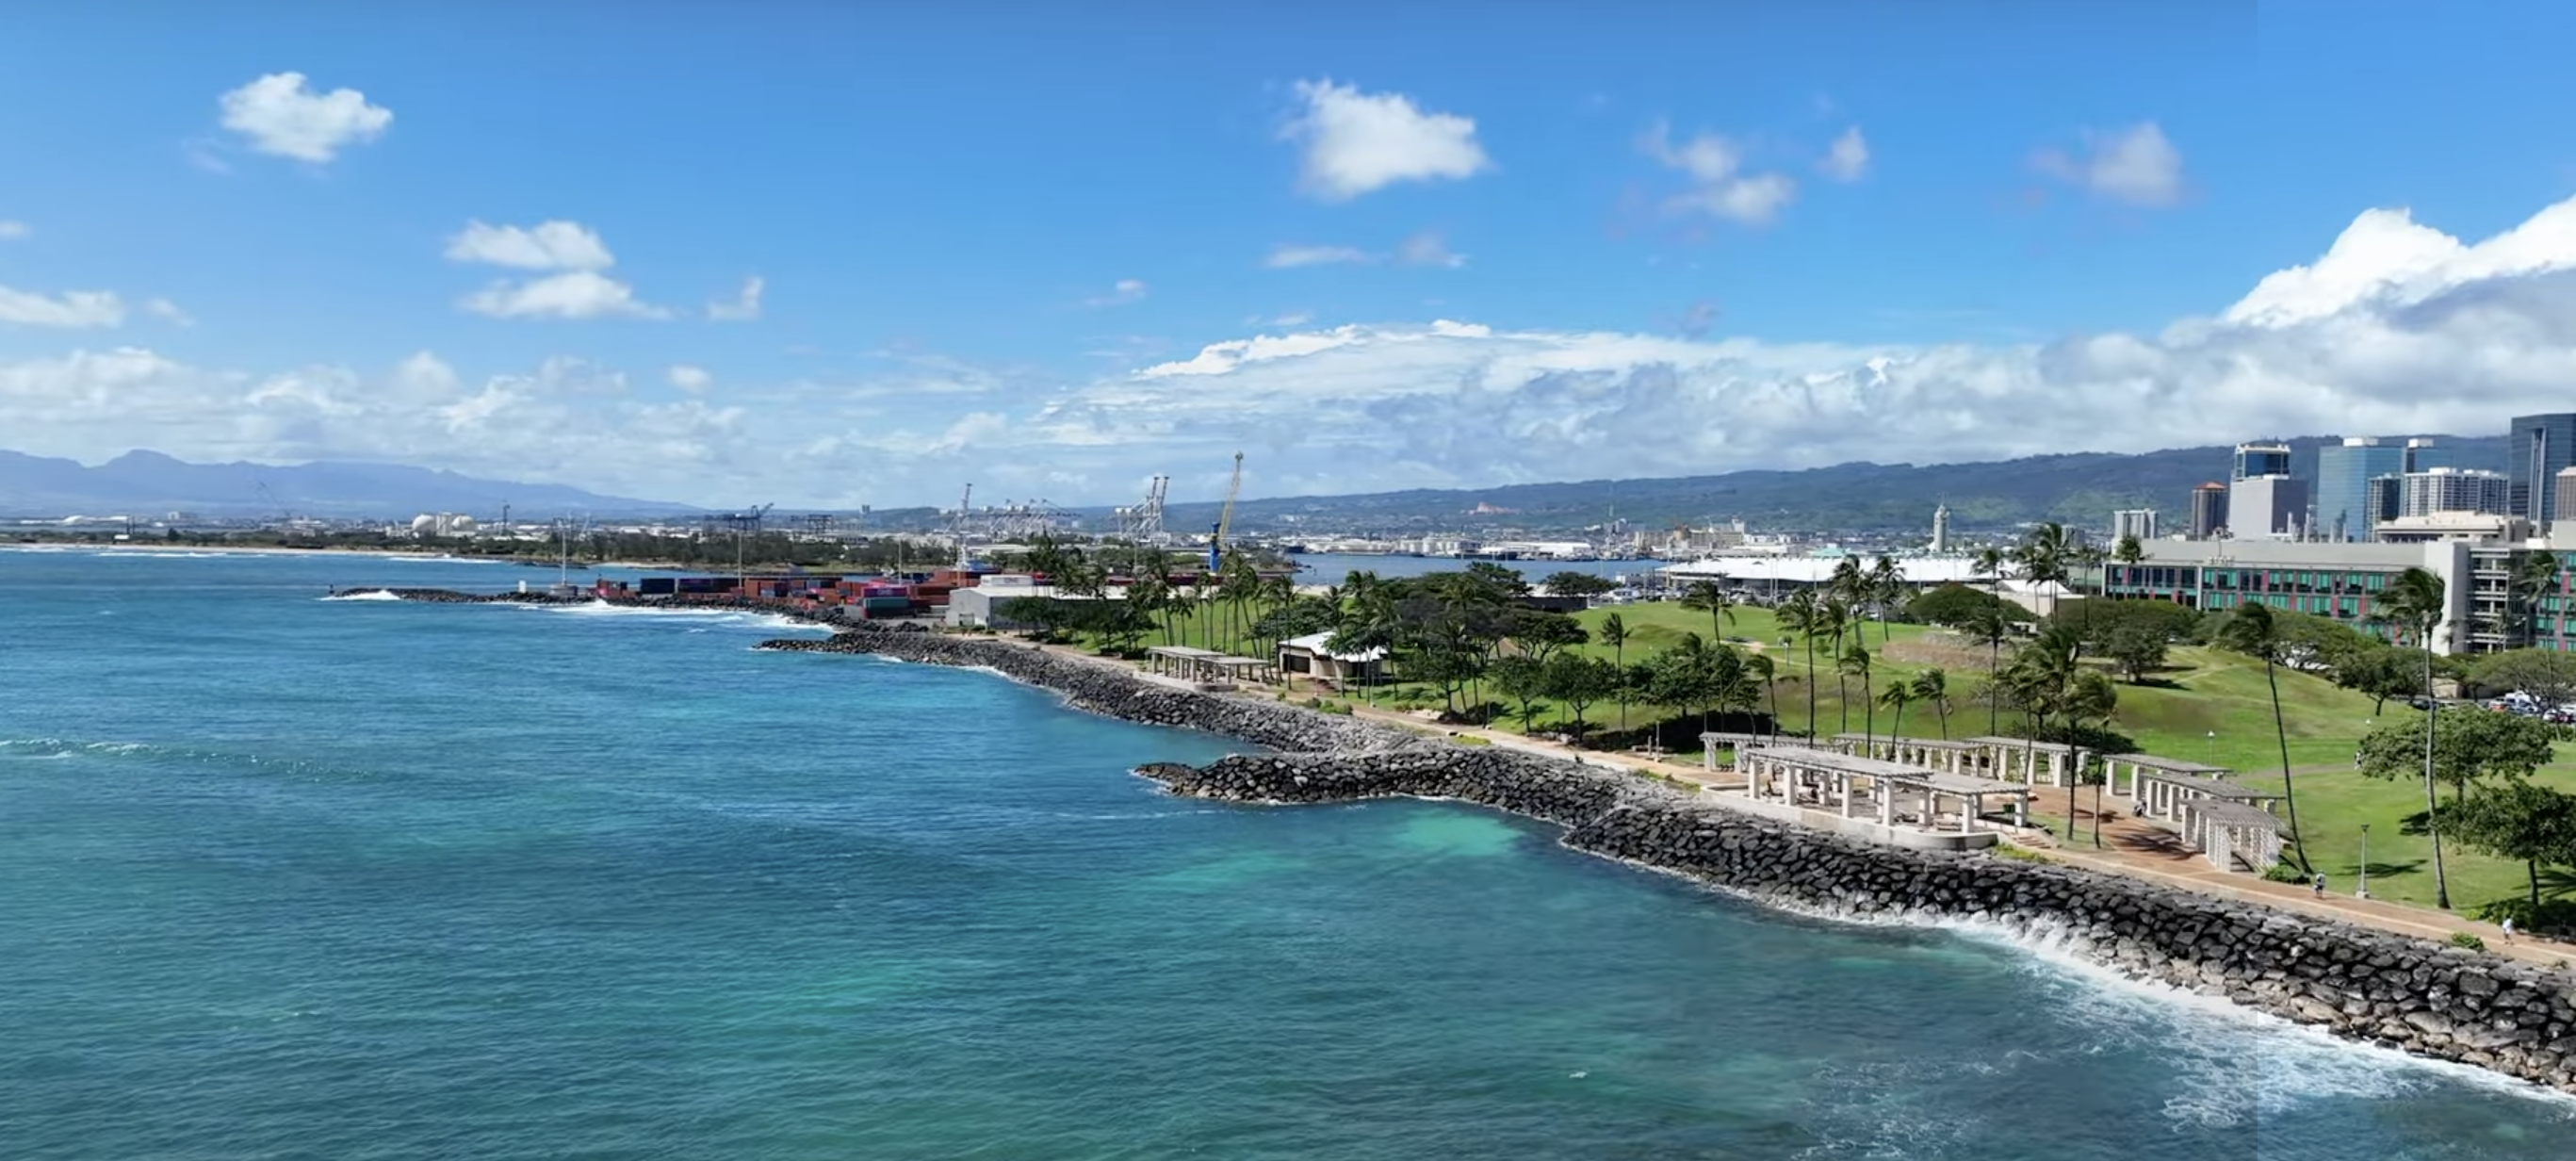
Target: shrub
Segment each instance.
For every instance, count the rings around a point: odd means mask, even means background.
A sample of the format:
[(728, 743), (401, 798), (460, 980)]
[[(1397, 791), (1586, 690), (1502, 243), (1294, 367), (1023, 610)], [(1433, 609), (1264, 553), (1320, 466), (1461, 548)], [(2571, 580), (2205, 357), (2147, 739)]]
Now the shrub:
[(1489, 746), (1492, 744), (1488, 739), (1473, 735), (1453, 735), (1450, 740), (1462, 746), (1479, 747)]
[(2471, 932), (2462, 931), (2453, 933), (2450, 937), (2449, 941), (2452, 946), (2475, 951), (2484, 951), (2486, 946), (2482, 938)]
[(1999, 843), (1986, 849), (1987, 853), (2000, 858), (2030, 863), (2049, 863), (2053, 861), (2040, 852), (2005, 843)]
[(2309, 877), (2301, 872), (2295, 865), (2287, 862), (2280, 862), (2267, 869), (2262, 876), (2266, 881), (2304, 884), (2310, 881)]

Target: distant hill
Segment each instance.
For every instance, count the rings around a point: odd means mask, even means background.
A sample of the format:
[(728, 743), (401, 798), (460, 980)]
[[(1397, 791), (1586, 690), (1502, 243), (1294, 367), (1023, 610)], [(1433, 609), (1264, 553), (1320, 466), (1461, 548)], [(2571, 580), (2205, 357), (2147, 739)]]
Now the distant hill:
[[(1854, 463), (1796, 471), (1746, 471), (1699, 477), (1515, 485), (1481, 489), (1423, 490), (1343, 496), (1254, 499), (1237, 503), (1235, 521), (1245, 531), (1517, 528), (1533, 530), (1572, 529), (1601, 524), (1613, 510), (1633, 526), (1655, 528), (1741, 518), (1757, 528), (1868, 532), (1927, 529), (1935, 505), (1948, 504), (1956, 528), (1967, 530), (2053, 520), (2084, 527), (2107, 527), (2113, 510), (2154, 507), (2171, 523), (2188, 519), (2190, 491), (2199, 483), (2228, 480), (2234, 445), (2216, 445), (2128, 455), (2087, 453), (1944, 465)], [(2506, 437), (2436, 437), (2460, 468), (2504, 469)], [(1166, 523), (1176, 530), (1199, 532), (1213, 524), (1219, 506), (1211, 502), (1169, 505)], [(2318, 449), (2339, 437), (2292, 438), (2294, 474), (2314, 480)]]
[(604, 496), (567, 486), (492, 481), (449, 472), (373, 463), (321, 462), (290, 466), (247, 464), (191, 464), (151, 451), (135, 451), (93, 468), (74, 461), (0, 451), (0, 515), (40, 517), (80, 514), (154, 517), (174, 511), (213, 516), (406, 517), (425, 512), (458, 512), (489, 518), (506, 502), (521, 516), (537, 519), (563, 512), (647, 515), (693, 513), (700, 509), (675, 503)]

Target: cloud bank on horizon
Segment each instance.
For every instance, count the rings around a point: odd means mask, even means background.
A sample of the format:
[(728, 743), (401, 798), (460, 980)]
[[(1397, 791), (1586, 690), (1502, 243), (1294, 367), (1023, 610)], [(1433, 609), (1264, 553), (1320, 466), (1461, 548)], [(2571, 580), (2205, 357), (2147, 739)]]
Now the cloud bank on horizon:
[[(115, 222), (0, 192), (0, 447), (98, 462), (139, 447), (196, 460), (372, 459), (638, 495), (809, 506), (938, 504), (971, 479), (980, 495), (1123, 503), (1160, 473), (1182, 494), (1217, 491), (1235, 450), (1247, 452), (1248, 494), (1295, 495), (1903, 461), (1962, 461), (2080, 450), (2135, 451), (2281, 434), (2499, 430), (2509, 414), (2576, 408), (2576, 197), (2475, 242), (2396, 205), (2344, 204), (2317, 222), (2313, 259), (2079, 323), (1871, 339), (1862, 295), (1883, 282), (1911, 297), (1983, 277), (2014, 246), (2099, 252), (2214, 208), (2199, 142), (2216, 124), (2123, 96), (2127, 116), (2045, 113), (1975, 152), (1925, 127), (1957, 109), (1848, 108), (1820, 97), (1798, 115), (1711, 117), (1603, 95), (1540, 106), (1457, 75), (1416, 87), (1297, 65), (1227, 167), (1185, 140), (1186, 165), (1135, 182), (1240, 179), (1237, 200), (1273, 199), (1256, 222), (1226, 219), (1222, 199), (1194, 189), (1147, 208), (1142, 234), (1049, 218), (1043, 197), (933, 217), (933, 203), (973, 201), (974, 179), (933, 175), (930, 202), (886, 221), (866, 261), (830, 248), (834, 229), (870, 220), (725, 209), (575, 181), (527, 180), (543, 197), (444, 182), (489, 142), (420, 72), (380, 84), (335, 68), (259, 74), (219, 94), (173, 159), (284, 204), (278, 237), (349, 218), (388, 287), (339, 320), (370, 337), (302, 353), (316, 326), (266, 317), (137, 260), (83, 264)], [(1924, 257), (1901, 270), (1868, 247), (1905, 253), (1877, 231), (1955, 187), (1973, 192), (1942, 221), (1985, 223), (1972, 238), (1902, 220)], [(2117, 296), (2135, 288), (2077, 265), (2063, 285)], [(1572, 250), (1566, 221), (1610, 218), (1612, 237)], [(1024, 312), (957, 308), (1028, 283)], [(964, 266), (983, 232), (1020, 267)], [(2081, 231), (2038, 241), (2019, 222), (2045, 212)], [(1566, 184), (1573, 156), (1626, 188)], [(781, 149), (780, 189), (817, 175)], [(1926, 316), (2026, 318), (1971, 303)], [(690, 104), (715, 135), (742, 121)], [(680, 149), (646, 133), (646, 158)]]

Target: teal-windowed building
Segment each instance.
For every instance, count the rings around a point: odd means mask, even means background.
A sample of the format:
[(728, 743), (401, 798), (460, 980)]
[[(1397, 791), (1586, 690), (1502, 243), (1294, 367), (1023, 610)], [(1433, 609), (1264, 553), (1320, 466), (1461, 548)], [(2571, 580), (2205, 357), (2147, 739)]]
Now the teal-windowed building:
[(2144, 542), (2146, 560), (2136, 565), (2110, 564), (2104, 567), (2103, 590), (2113, 597), (2164, 599), (2206, 610), (2224, 610), (2257, 600), (2279, 608), (2333, 619), (2385, 636), (2371, 621), (2375, 598), (2406, 568), (2422, 567), (2444, 581), (2451, 610), (2433, 645), (2438, 653), (2488, 652), (2525, 647), (2576, 650), (2576, 593), (2570, 592), (2568, 569), (2562, 564), (2557, 583), (2527, 609), (2514, 601), (2510, 584), (2532, 554), (2545, 550), (2528, 541), (2458, 539), (2415, 543), (2316, 543), (2250, 540)]

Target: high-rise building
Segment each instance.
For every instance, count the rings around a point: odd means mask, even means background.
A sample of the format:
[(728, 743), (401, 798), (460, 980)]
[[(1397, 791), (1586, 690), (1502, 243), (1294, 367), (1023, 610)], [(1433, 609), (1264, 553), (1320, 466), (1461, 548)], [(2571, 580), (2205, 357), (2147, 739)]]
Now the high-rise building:
[(1933, 515), (1930, 551), (1935, 554), (1945, 554), (1949, 549), (1949, 534), (1950, 512), (1944, 504), (1937, 506)]
[(2141, 541), (2154, 540), (2158, 535), (2157, 511), (2150, 509), (2116, 510), (2113, 514), (2112, 535), (2114, 543), (2133, 537)]
[(2227, 486), (2216, 482), (2208, 482), (2196, 487), (2192, 494), (2190, 534), (2192, 540), (2210, 540), (2227, 527), (2227, 514), (2228, 495)]
[(2231, 482), (2271, 475), (2290, 476), (2291, 449), (2285, 444), (2275, 442), (2239, 444), (2235, 450)]
[(2576, 517), (2576, 466), (2560, 470), (2555, 479), (2554, 490), (2554, 502), (2558, 520), (2563, 521)]
[(2556, 516), (2554, 482), (2559, 471), (2576, 464), (2576, 413), (2555, 413), (2514, 417), (2511, 421), (2508, 446), (2509, 511), (2545, 527)]
[(2235, 539), (2305, 539), (2308, 527), (2309, 498), (2306, 482), (2284, 474), (2270, 474), (2237, 480), (2230, 486), (2228, 498), (2229, 530)]
[(2369, 488), (2372, 478), (2404, 471), (2409, 448), (2383, 444), (2374, 437), (2346, 437), (2338, 444), (2319, 447), (2313, 523), (2320, 539), (2349, 542), (2370, 540)]
[(2436, 467), (2457, 467), (2452, 448), (2439, 444), (2432, 438), (2419, 437), (2407, 439), (2404, 449), (2404, 463), (2398, 473), (2424, 471)]
[(2393, 473), (2375, 477), (2370, 481), (2369, 504), (2370, 522), (2374, 529), (2380, 524), (2405, 516), (2405, 473)]
[(2493, 472), (2442, 467), (2404, 475), (2403, 517), (2421, 517), (2442, 513), (2506, 514), (2512, 488), (2507, 477)]

